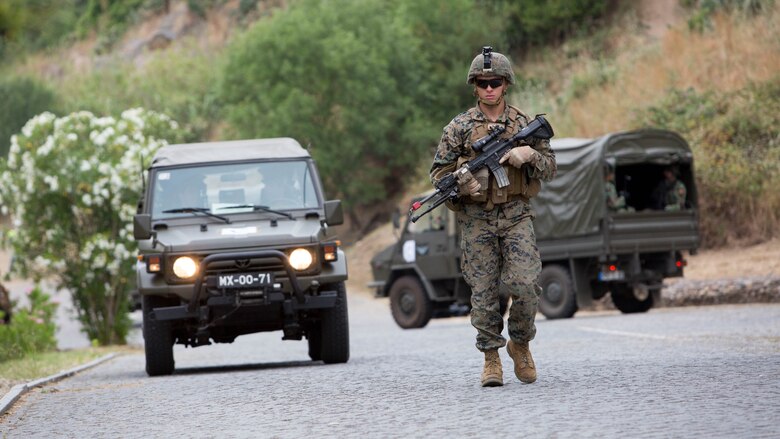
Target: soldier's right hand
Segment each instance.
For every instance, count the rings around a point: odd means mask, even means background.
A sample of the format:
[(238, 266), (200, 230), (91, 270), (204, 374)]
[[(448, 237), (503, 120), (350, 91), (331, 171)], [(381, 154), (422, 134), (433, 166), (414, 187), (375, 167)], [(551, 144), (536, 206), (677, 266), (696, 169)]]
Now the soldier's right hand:
[(480, 184), (470, 171), (467, 169), (461, 168), (457, 173), (457, 179), (459, 187), (459, 191), (461, 195), (466, 196), (473, 196), (478, 195), (481, 188)]

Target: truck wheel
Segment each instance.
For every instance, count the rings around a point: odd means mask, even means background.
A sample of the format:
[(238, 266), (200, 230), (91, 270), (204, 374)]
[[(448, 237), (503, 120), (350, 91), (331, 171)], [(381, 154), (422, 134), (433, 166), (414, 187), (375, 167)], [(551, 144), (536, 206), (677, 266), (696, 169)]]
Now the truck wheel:
[(572, 280), (568, 270), (560, 265), (548, 265), (543, 268), (539, 277), (539, 283), (542, 290), (539, 304), (539, 308), (542, 314), (548, 319), (569, 318), (573, 316), (577, 310), (576, 295), (573, 286)]
[(419, 281), (415, 276), (408, 275), (399, 278), (393, 283), (389, 293), (391, 310), (392, 315), (397, 324), (403, 329), (421, 328), (427, 325), (433, 314), (433, 306)]
[(143, 295), (142, 298), (143, 322), (143, 333), (147, 375), (152, 376), (169, 375), (173, 373), (174, 369), (174, 363), (173, 347), (174, 341), (171, 322), (165, 321), (158, 321), (150, 318), (150, 314), (153, 308), (172, 305), (165, 299), (160, 297)]
[(623, 313), (638, 313), (647, 312), (654, 304), (654, 294), (651, 290), (643, 291), (640, 298), (635, 294), (632, 286), (623, 284), (618, 284), (613, 287), (611, 293), (612, 300), (615, 307)]
[[(341, 282), (325, 288), (335, 288), (337, 292), (337, 300), (335, 306), (322, 312), (319, 340), (321, 346), (320, 353), (320, 359), (328, 364), (337, 363), (347, 363), (350, 354), (349, 339), (348, 310), (345, 284)], [(310, 347), (312, 347), (312, 341), (316, 345), (317, 335), (309, 339)]]

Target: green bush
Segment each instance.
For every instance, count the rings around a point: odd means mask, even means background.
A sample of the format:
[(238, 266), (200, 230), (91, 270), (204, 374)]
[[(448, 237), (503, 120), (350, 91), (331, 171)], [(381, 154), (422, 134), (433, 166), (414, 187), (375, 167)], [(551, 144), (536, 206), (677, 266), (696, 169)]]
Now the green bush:
[(7, 157), (11, 135), (18, 132), (31, 117), (45, 111), (56, 111), (57, 98), (52, 90), (34, 80), (27, 78), (8, 78), (0, 81), (0, 157)]
[(507, 30), (510, 46), (514, 48), (522, 48), (560, 42), (566, 38), (591, 29), (594, 25), (606, 15), (609, 2), (605, 0), (505, 0), (497, 2), (500, 15), (508, 20)]
[(689, 30), (703, 31), (712, 28), (712, 18), (717, 12), (722, 11), (733, 13), (739, 13), (745, 16), (751, 16), (759, 14), (770, 9), (774, 4), (775, 0), (681, 0), (682, 5), (692, 10), (688, 23)]
[(51, 301), (49, 296), (41, 291), (39, 287), (35, 287), (28, 294), (29, 305), (26, 307), (16, 308), (13, 313), (13, 317), (10, 324), (6, 325), (0, 324), (0, 362), (23, 357), (32, 354), (56, 349), (56, 327), (54, 320), (57, 305)]
[(183, 141), (205, 141), (220, 120), (220, 105), (218, 98), (219, 73), (223, 62), (219, 55), (186, 43), (179, 47), (152, 53), (143, 68), (137, 68), (130, 62), (114, 59), (102, 68), (94, 70), (89, 74), (70, 77), (60, 85), (61, 107), (67, 112), (86, 110), (94, 113), (117, 116), (127, 108), (141, 107), (166, 114), (179, 123), (179, 130)]
[(136, 246), (132, 229), (132, 220), (142, 188), (142, 173), (158, 148), (166, 143), (166, 139), (177, 140), (176, 123), (164, 115), (139, 109), (124, 111), (120, 118), (105, 117), (99, 118), (88, 112), (80, 112), (59, 118), (48, 112), (31, 119), (13, 138), (8, 160), (0, 159), (0, 204), (3, 214), (13, 217), (13, 227), (2, 235), (3, 245), (11, 247), (16, 257), (12, 270), (23, 278), (51, 279), (57, 289), (69, 290), (83, 328), (89, 338), (102, 345), (124, 343), (129, 327), (127, 298), (133, 284)]

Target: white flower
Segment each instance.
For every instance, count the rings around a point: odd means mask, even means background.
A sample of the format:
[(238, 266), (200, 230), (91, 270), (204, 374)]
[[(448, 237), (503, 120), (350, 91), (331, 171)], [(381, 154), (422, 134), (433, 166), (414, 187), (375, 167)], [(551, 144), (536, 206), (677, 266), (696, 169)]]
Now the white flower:
[(50, 176), (46, 175), (48, 176), (44, 176), (44, 181), (49, 187), (52, 192), (57, 192), (59, 187), (59, 183), (57, 177), (55, 176)]

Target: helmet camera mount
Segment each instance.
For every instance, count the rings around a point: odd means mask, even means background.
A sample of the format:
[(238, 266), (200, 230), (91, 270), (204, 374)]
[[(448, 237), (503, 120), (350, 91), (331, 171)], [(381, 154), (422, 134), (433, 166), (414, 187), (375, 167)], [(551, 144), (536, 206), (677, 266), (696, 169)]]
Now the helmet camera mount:
[(492, 51), (492, 46), (483, 46), (482, 52), (483, 58), (483, 70), (482, 68), (483, 73), (492, 73), (492, 61), (491, 57)]

